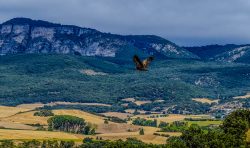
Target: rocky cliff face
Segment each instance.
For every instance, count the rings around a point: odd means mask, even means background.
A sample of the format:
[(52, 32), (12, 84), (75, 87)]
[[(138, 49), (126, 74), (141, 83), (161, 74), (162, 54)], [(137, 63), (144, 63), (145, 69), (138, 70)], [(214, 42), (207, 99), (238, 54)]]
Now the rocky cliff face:
[(100, 32), (96, 30), (87, 28), (82, 28), (75, 26), (55, 24), (44, 21), (35, 21), (30, 19), (22, 18), (15, 18), (4, 23), (0, 25), (0, 55), (23, 53), (49, 53), (68, 54), (72, 54), (86, 56), (116, 57), (119, 55), (125, 55), (119, 53), (123, 52), (127, 52), (131, 53), (135, 50), (139, 50), (144, 53), (152, 55), (175, 58), (196, 58), (198, 57), (182, 48), (179, 47), (173, 43), (166, 40), (160, 37), (156, 36), (124, 36), (105, 33)]

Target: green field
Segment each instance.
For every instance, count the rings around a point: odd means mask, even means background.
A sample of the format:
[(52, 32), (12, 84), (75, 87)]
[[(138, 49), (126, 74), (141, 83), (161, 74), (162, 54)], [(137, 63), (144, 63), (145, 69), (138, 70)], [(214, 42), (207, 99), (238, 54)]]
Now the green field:
[(193, 125), (191, 124), (196, 124), (200, 126), (205, 126), (214, 125), (218, 125), (222, 124), (222, 121), (188, 121), (188, 126)]
[(250, 141), (250, 130), (248, 130), (246, 134), (247, 134), (247, 138), (246, 138), (249, 143)]

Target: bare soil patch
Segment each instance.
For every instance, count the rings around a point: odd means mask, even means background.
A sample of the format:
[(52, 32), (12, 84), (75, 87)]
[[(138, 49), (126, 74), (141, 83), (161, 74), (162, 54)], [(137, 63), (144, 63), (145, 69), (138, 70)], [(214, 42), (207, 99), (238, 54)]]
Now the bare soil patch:
[(250, 93), (245, 94), (247, 95), (232, 97), (235, 99), (245, 99), (250, 98)]
[(79, 73), (85, 74), (90, 76), (101, 75), (107, 75), (107, 73), (101, 72), (97, 72), (91, 69), (84, 69), (79, 71), (81, 72)]
[(208, 98), (194, 98), (191, 100), (203, 103), (209, 103), (207, 104), (217, 103), (217, 105), (219, 100), (218, 99), (216, 100), (212, 100)]

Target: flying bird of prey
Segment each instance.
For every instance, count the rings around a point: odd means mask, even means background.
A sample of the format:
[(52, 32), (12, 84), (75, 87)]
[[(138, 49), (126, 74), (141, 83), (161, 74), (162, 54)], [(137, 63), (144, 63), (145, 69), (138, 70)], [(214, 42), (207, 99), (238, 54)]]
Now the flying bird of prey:
[(154, 58), (152, 57), (154, 56), (151, 56), (146, 59), (142, 61), (141, 61), (137, 55), (134, 55), (133, 60), (136, 66), (136, 69), (142, 71), (147, 71), (148, 66)]

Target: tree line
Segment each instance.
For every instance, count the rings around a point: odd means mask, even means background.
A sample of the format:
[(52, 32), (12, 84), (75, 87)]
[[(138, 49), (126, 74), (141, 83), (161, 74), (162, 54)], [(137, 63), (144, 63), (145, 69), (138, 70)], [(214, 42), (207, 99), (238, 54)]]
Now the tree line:
[(188, 128), (188, 123), (186, 122), (178, 121), (174, 121), (174, 122), (170, 124), (165, 122), (160, 122), (159, 126), (157, 127), (161, 128), (160, 131), (163, 132), (181, 132)]
[(95, 134), (95, 128), (93, 128), (85, 122), (85, 120), (81, 118), (73, 116), (67, 115), (57, 115), (48, 119), (48, 124), (49, 128), (47, 129), (52, 130), (57, 130), (74, 133), (81, 134), (87, 134), (85, 135)]
[(152, 120), (148, 120), (143, 118), (139, 118), (139, 117), (135, 119), (131, 122), (133, 123), (131, 124), (143, 126), (148, 126), (157, 127), (157, 120), (156, 119)]

